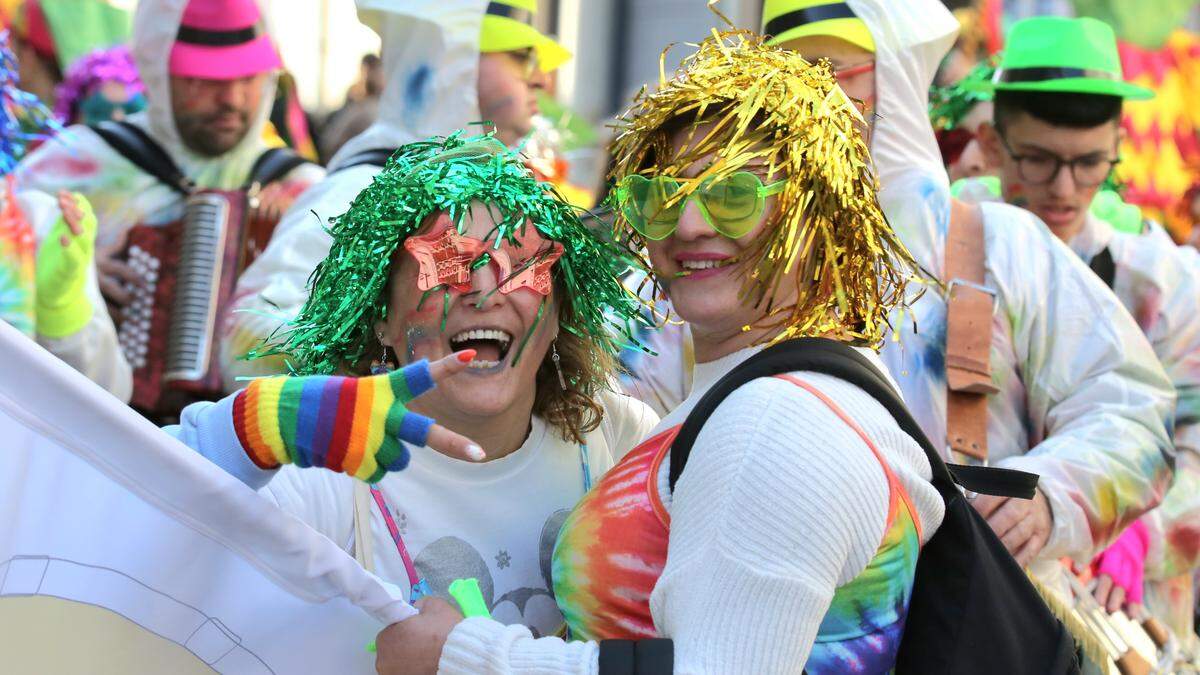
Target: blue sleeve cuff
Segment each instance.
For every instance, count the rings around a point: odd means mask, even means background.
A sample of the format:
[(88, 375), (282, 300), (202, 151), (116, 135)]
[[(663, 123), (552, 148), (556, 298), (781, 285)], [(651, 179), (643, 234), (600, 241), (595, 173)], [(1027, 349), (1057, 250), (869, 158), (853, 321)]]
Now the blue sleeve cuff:
[(233, 426), (233, 404), (236, 393), (215, 403), (203, 402), (190, 405), (182, 412), (180, 424), (164, 428), (164, 430), (252, 489), (259, 490), (271, 480), (278, 469), (265, 470), (257, 466), (249, 457), (239, 441)]

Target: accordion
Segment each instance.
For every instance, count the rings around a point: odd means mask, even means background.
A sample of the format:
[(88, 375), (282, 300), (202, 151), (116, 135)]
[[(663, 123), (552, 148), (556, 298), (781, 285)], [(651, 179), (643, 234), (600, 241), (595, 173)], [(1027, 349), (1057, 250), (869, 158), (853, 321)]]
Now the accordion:
[(190, 402), (217, 399), (222, 393), (222, 380), (218, 362), (219, 338), (228, 315), (239, 275), (267, 244), (276, 223), (247, 219), (249, 211), (246, 192), (198, 191), (187, 198), (184, 220), (162, 226), (136, 226), (129, 231), (126, 252), (127, 264), (139, 275), (142, 283), (129, 288), (133, 298), (118, 321), (118, 337), (121, 348), (134, 371), (132, 406), (154, 421), (172, 420)]
[(241, 191), (200, 190), (186, 177), (163, 147), (141, 128), (128, 121), (108, 121), (89, 128), (113, 150), (186, 200), (184, 220), (164, 226), (135, 226), (129, 230), (124, 258), (140, 277), (141, 283), (127, 287), (134, 299), (117, 317), (118, 341), (133, 370), (133, 407), (155, 422), (173, 421), (186, 405), (199, 400), (214, 400), (222, 394), (222, 379), (218, 364), (219, 338), (228, 315), (238, 277), (266, 245), (277, 223), (250, 219), (251, 203), (260, 190), (308, 161), (286, 148), (269, 148), (257, 158)]

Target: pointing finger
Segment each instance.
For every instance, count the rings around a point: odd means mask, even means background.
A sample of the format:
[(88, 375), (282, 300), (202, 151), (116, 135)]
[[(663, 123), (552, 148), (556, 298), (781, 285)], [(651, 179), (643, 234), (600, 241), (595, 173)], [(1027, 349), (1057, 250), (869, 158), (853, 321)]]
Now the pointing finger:
[(481, 447), (469, 439), (438, 424), (434, 424), (429, 431), (427, 443), (429, 447), (449, 456), (473, 462), (480, 462), (486, 460), (486, 455)]

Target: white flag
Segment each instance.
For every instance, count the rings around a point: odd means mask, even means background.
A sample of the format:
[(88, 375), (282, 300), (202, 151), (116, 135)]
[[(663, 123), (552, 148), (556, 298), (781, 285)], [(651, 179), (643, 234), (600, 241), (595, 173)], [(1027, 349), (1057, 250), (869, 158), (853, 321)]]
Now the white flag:
[(336, 545), (152, 425), (9, 326), (0, 321), (0, 670), (7, 673), (374, 673), (374, 658), (365, 648), (383, 626), (413, 615), (398, 589), (365, 571)]

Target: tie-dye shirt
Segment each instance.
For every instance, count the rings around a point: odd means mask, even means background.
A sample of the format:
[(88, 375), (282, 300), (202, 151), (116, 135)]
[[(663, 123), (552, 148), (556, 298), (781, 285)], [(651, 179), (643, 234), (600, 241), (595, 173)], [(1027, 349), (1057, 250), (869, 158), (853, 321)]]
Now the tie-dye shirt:
[(34, 267), (36, 251), (36, 240), (32, 229), (18, 207), (9, 181), (3, 187), (3, 204), (0, 208), (0, 321), (5, 321), (30, 336), (34, 336), (35, 306)]
[[(582, 500), (565, 522), (554, 553), (552, 569), (556, 598), (576, 638), (589, 640), (650, 638), (656, 635), (649, 603), (650, 595), (664, 568), (668, 545), (670, 517), (658, 494), (658, 476), (680, 427), (675, 427), (651, 438), (629, 454)], [(870, 446), (887, 477), (889, 490), (887, 522), (878, 551), (859, 575), (837, 589), (819, 628), (804, 670), (809, 673), (886, 673), (894, 666), (914, 581), (921, 535), (908, 495), (876, 448)]]
[[(922, 450), (871, 395), (837, 378), (809, 372), (757, 379), (735, 390), (707, 420), (675, 489), (667, 487), (668, 448), (688, 412), (721, 376), (758, 351), (753, 347), (695, 367), (693, 392), (644, 442), (603, 478), (571, 515), (560, 534), (551, 567), (557, 601), (578, 640), (566, 642), (472, 618), (452, 630), (438, 668), (442, 673), (595, 673), (598, 638), (663, 636), (673, 641), (676, 674), (887, 672), (894, 664), (921, 544), (936, 531), (944, 515), (943, 500), (929, 481), (929, 464)], [(874, 353), (862, 351), (884, 373)]]

